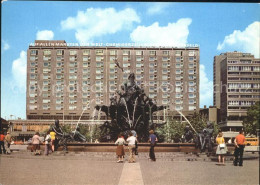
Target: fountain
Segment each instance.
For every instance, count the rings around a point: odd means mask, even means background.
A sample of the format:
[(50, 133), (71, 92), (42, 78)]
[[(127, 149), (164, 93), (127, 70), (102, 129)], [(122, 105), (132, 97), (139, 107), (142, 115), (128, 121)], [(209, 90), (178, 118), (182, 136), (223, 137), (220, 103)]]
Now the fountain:
[[(109, 134), (105, 135), (104, 138), (111, 138), (109, 140), (115, 140), (120, 132), (124, 133), (125, 136), (130, 130), (135, 130), (138, 136), (138, 140), (147, 142), (148, 140), (149, 132), (148, 134), (149, 129), (154, 129), (155, 125), (153, 122), (152, 115), (154, 112), (165, 109), (167, 106), (158, 106), (144, 93), (144, 89), (140, 88), (135, 82), (135, 77), (134, 73), (129, 73), (128, 81), (121, 86), (121, 91), (117, 91), (118, 97), (114, 97), (110, 98), (110, 105), (96, 105), (95, 109), (100, 110), (106, 114), (107, 118), (111, 119), (110, 121), (106, 121), (101, 127), (102, 130), (106, 130), (109, 129)], [(123, 70), (117, 63), (118, 67)]]

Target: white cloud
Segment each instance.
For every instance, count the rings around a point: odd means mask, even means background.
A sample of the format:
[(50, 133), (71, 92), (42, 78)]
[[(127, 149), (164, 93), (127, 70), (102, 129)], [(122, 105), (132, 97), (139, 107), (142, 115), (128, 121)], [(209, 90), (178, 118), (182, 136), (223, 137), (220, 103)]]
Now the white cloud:
[(132, 41), (138, 43), (146, 43), (163, 46), (175, 46), (187, 44), (187, 39), (189, 34), (189, 30), (188, 27), (191, 23), (193, 21), (189, 18), (181, 18), (183, 19), (179, 19), (176, 23), (168, 23), (168, 25), (163, 27), (164, 26), (159, 26), (159, 25), (158, 21), (149, 26), (139, 26), (132, 32), (130, 36)]
[(16, 86), (22, 89), (26, 89), (26, 70), (27, 56), (25, 51), (21, 51), (20, 53), (20, 57), (13, 61), (12, 66), (12, 73), (14, 82), (13, 86)]
[(6, 50), (10, 49), (10, 44), (9, 46), (8, 42), (3, 40), (2, 42), (3, 44), (3, 51), (7, 51)]
[(38, 31), (36, 35), (36, 40), (52, 40), (54, 38), (54, 34), (53, 31), (49, 30), (41, 30), (43, 31)]
[(136, 12), (132, 8), (127, 8), (121, 11), (117, 11), (113, 8), (99, 9), (101, 8), (89, 8), (85, 11), (78, 11), (77, 16), (75, 17), (69, 17), (65, 20), (61, 21), (61, 26), (63, 30), (76, 30), (75, 36), (77, 40), (81, 43), (85, 43), (93, 41), (95, 37), (99, 37), (108, 34), (113, 34), (124, 29), (130, 29), (134, 22), (140, 23), (140, 19)]
[(161, 13), (168, 7), (169, 7), (170, 4), (165, 2), (160, 2), (162, 3), (153, 3), (149, 6), (147, 10), (147, 14), (152, 15)]
[(202, 64), (200, 64), (200, 96), (200, 107), (203, 107), (205, 105), (209, 106), (213, 104), (213, 81), (210, 81), (207, 76), (205, 69), (205, 66)]
[(224, 40), (222, 43), (218, 43), (217, 50), (228, 50), (226, 49), (232, 50), (236, 50), (244, 52), (246, 52), (254, 54), (256, 58), (260, 57), (259, 53), (260, 49), (260, 22), (258, 22), (256, 21), (249, 25), (244, 31), (236, 30), (231, 34), (227, 36), (225, 36)]

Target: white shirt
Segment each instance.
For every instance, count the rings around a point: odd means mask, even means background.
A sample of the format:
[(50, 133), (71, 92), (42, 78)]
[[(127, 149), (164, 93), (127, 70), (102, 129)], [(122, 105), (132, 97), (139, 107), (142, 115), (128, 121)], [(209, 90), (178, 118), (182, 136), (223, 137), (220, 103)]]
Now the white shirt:
[(128, 145), (135, 145), (136, 138), (133, 136), (131, 136), (127, 138)]

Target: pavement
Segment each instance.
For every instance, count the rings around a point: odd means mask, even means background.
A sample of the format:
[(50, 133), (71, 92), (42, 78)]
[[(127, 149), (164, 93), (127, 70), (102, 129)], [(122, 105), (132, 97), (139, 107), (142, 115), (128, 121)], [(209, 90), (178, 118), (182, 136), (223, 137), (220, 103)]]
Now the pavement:
[(233, 166), (231, 160), (227, 160), (225, 166), (216, 165), (216, 162), (204, 155), (199, 156), (192, 154), (187, 154), (178, 152), (170, 153), (156, 153), (157, 161), (155, 162), (149, 161), (147, 153), (139, 153), (136, 163), (127, 163), (128, 156), (126, 155), (124, 163), (116, 163), (117, 159), (114, 152), (70, 152), (67, 154), (60, 152), (53, 153), (48, 156), (35, 156), (25, 150), (14, 151), (9, 155), (0, 155), (0, 185), (47, 185), (51, 184), (60, 185), (79, 185), (83, 184), (96, 185), (176, 185), (188, 184), (209, 185), (233, 185), (245, 185), (243, 184), (255, 185), (259, 184), (259, 162), (256, 158), (257, 154), (245, 153), (245, 157), (252, 160), (244, 160), (244, 167)]

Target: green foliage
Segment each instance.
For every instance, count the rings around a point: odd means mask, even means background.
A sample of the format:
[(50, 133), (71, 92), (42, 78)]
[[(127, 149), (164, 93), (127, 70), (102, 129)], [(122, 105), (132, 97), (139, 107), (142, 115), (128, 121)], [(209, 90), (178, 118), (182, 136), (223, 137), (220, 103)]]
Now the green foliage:
[(190, 121), (191, 124), (196, 131), (196, 132), (200, 132), (201, 131), (205, 128), (206, 128), (207, 124), (207, 120), (206, 116), (204, 116), (196, 112), (195, 112), (193, 116), (191, 117), (189, 121)]
[(184, 133), (185, 124), (175, 120), (171, 118), (167, 119), (167, 122), (163, 127), (156, 129), (156, 133), (157, 133), (158, 137), (161, 141), (168, 142), (172, 142), (170, 141), (176, 142), (180, 142), (181, 140), (181, 138)]
[(257, 130), (259, 130), (260, 110), (260, 102), (256, 102), (254, 106), (253, 104), (249, 109), (248, 108), (247, 115), (243, 121), (243, 123), (244, 129), (246, 134), (255, 135), (256, 137), (257, 133)]

